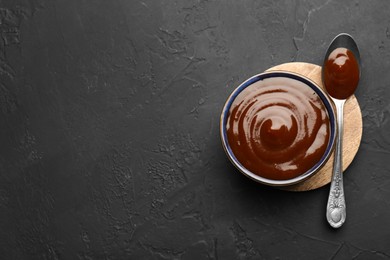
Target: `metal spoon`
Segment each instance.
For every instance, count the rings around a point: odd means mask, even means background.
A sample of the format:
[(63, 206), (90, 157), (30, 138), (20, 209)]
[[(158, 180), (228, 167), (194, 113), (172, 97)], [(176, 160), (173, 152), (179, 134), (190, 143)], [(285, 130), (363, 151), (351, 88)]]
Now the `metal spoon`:
[(357, 86), (360, 76), (360, 54), (356, 43), (352, 37), (348, 34), (342, 33), (335, 37), (331, 43), (325, 55), (322, 71), (322, 78), (325, 88), (333, 101), (336, 108), (338, 130), (334, 155), (333, 172), (329, 196), (327, 204), (326, 214), (327, 220), (333, 228), (338, 228), (342, 226), (346, 218), (346, 208), (343, 184), (342, 165), (342, 151), (343, 129), (343, 111), (345, 102), (354, 92)]

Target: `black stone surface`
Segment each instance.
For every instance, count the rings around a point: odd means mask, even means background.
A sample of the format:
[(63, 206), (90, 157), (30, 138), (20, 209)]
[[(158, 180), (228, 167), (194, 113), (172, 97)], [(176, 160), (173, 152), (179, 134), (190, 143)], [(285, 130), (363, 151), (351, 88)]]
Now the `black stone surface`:
[[(380, 259), (390, 259), (390, 104), (390, 1), (248, 1), (211, 1), (60, 0), (0, 0), (0, 259)], [(321, 64), (328, 43), (341, 31), (355, 36), (361, 51), (362, 65), (362, 79), (356, 94), (362, 110), (364, 126), (362, 143), (357, 156), (344, 177), (347, 203), (347, 223), (337, 231), (329, 227), (325, 218), (325, 209), (329, 186), (311, 192), (297, 193), (286, 192), (256, 184), (238, 173), (225, 156), (219, 140), (219, 119), (222, 106), (232, 90), (245, 79), (277, 64), (293, 61), (300, 61)]]

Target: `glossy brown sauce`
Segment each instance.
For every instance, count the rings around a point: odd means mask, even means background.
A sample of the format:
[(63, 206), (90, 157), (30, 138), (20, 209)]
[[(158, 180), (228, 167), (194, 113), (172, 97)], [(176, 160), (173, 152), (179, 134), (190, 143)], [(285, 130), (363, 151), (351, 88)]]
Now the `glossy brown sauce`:
[(332, 51), (324, 65), (324, 84), (327, 91), (329, 95), (337, 99), (346, 99), (352, 95), (355, 91), (357, 87), (359, 80), (360, 73), (359, 72), (359, 67), (357, 59), (351, 51), (345, 48), (338, 48)]
[(307, 85), (297, 80), (280, 77), (263, 79), (254, 83), (243, 90), (232, 103), (226, 125), (228, 142), (234, 155), (245, 168), (259, 176), (275, 180), (284, 180), (296, 177), (311, 169), (321, 158), (324, 154), (329, 141), (330, 129), (328, 114), (319, 96)]

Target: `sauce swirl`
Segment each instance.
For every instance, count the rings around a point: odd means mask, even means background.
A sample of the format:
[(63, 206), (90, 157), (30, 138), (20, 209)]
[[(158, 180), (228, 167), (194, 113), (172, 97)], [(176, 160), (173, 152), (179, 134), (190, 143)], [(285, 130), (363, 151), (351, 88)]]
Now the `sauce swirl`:
[(329, 119), (324, 105), (316, 92), (307, 85), (297, 80), (283, 77), (272, 77), (255, 82), (244, 89), (234, 100), (230, 108), (226, 125), (228, 142), (233, 154), (244, 167), (255, 174), (262, 177), (275, 180), (284, 180), (296, 177), (311, 169), (321, 158), (324, 154), (329, 141), (330, 133)]
[(354, 93), (357, 87), (359, 80), (360, 75), (359, 70), (359, 66), (356, 58), (353, 53), (349, 50), (345, 48), (337, 48), (332, 51), (324, 65), (324, 84), (327, 91), (329, 95), (337, 99), (346, 99)]

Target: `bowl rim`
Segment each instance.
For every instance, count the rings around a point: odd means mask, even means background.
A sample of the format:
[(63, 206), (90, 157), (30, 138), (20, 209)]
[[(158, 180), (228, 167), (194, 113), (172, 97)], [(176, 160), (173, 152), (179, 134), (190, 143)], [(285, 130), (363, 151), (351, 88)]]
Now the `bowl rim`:
[[(279, 70), (274, 70), (257, 74), (245, 80), (230, 94), (225, 103), (221, 113), (220, 122), (220, 136), (223, 148), (227, 156), (233, 165), (243, 174), (253, 180), (260, 183), (271, 186), (289, 186), (301, 182), (314, 175), (322, 168), (328, 160), (333, 152), (337, 130), (336, 116), (332, 101), (323, 89), (316, 83), (307, 77), (297, 73)], [(258, 81), (274, 77), (284, 77), (297, 80), (307, 85), (316, 92), (316, 93), (320, 98), (326, 109), (329, 118), (330, 128), (330, 135), (328, 144), (324, 154), (318, 162), (310, 169), (304, 173), (294, 178), (285, 180), (276, 180), (265, 178), (255, 174), (244, 167), (234, 155), (228, 143), (226, 125), (227, 119), (229, 115), (229, 111), (232, 104), (235, 99), (245, 88)]]

